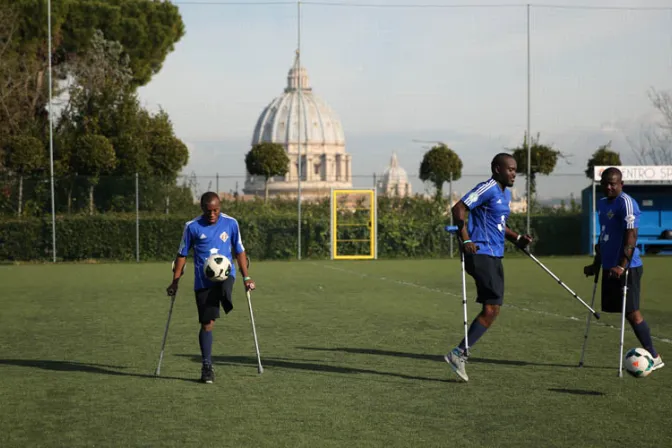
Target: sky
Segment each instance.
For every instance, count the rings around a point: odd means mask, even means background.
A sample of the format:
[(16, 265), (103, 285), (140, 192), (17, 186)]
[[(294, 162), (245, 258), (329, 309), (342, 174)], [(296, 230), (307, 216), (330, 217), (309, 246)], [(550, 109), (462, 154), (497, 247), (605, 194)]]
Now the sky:
[[(348, 6), (305, 4), (301, 6), (300, 46), (303, 66), (307, 69), (313, 90), (335, 110), (345, 129), (346, 151), (351, 154), (355, 187), (372, 187), (374, 173), (383, 173), (394, 151), (410, 176), (414, 192), (432, 191), (416, 178), (423, 155), (435, 141), (443, 141), (464, 160), (463, 177), (454, 187), (462, 192), (488, 176), (491, 156), (519, 145), (526, 130), (528, 111), (526, 7), (510, 0), (487, 0), (488, 7), (427, 7), (422, 5), (478, 4), (482, 2), (434, 0), (350, 0)], [(636, 164), (632, 146), (658, 118), (648, 96), (649, 89), (672, 89), (672, 10), (629, 10), (622, 7), (672, 7), (669, 0), (534, 1), (530, 10), (530, 132), (569, 156), (557, 164), (556, 175), (538, 180), (539, 197), (568, 197), (589, 184), (583, 173), (588, 158), (600, 145), (610, 142), (625, 164)], [(243, 187), (245, 172), (244, 160), (258, 116), (272, 99), (282, 94), (299, 41), (297, 4), (221, 4), (222, 0), (176, 0), (187, 31), (166, 59), (162, 69), (140, 92), (141, 102), (151, 110), (165, 109), (171, 117), (177, 134), (190, 148), (190, 160), (183, 174), (196, 174), (201, 188), (214, 187), (217, 173), (221, 192)], [(516, 188), (523, 193), (525, 181), (521, 175)], [(401, 5), (405, 7), (382, 8), (369, 5)], [(613, 6), (618, 8), (597, 10), (595, 6)]]

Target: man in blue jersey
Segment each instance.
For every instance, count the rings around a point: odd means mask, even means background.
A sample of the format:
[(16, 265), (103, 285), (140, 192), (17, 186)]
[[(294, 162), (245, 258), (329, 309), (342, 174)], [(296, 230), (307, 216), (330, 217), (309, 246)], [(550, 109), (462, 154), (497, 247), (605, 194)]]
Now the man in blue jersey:
[(623, 299), (624, 274), (628, 269), (627, 282), (627, 294), (625, 308), (626, 317), (641, 344), (654, 358), (653, 371), (665, 366), (662, 359), (653, 346), (650, 330), (639, 309), (640, 302), (641, 280), (643, 273), (643, 264), (636, 246), (638, 232), (640, 212), (637, 202), (623, 191), (622, 173), (618, 168), (610, 167), (603, 172), (601, 178), (601, 186), (606, 197), (598, 200), (598, 216), (601, 230), (594, 263), (584, 268), (584, 275), (591, 276), (596, 274), (600, 264), (604, 272), (601, 290), (601, 306), (603, 312), (614, 313), (622, 313)]
[[(232, 294), (236, 273), (233, 257), (237, 260), (246, 290), (254, 290), (255, 286), (247, 271), (247, 259), (238, 224), (235, 219), (221, 212), (220, 198), (213, 192), (208, 192), (202, 195), (200, 203), (203, 214), (193, 220), (186, 223), (176, 259), (172, 282), (166, 292), (171, 296), (176, 294), (188, 252), (193, 248), (194, 268), (194, 287), (199, 320), (201, 327), (199, 334), (199, 342), (202, 358), (201, 382), (213, 383), (215, 378), (212, 362), (212, 332), (215, 320), (220, 317), (220, 304), (227, 315), (233, 308)], [(205, 277), (203, 268), (206, 260), (214, 253), (226, 256), (231, 263), (231, 271), (229, 277), (223, 282), (211, 282)]]
[[(527, 235), (520, 235), (508, 228), (507, 221), (510, 214), (511, 193), (506, 187), (512, 187), (515, 181), (517, 165), (515, 160), (510, 154), (500, 153), (495, 156), (491, 163), (492, 178), (477, 185), (458, 202), (452, 209), (454, 221), (458, 227), (461, 247), (465, 255), (465, 271), (474, 278), (477, 290), (477, 302), (482, 304), (482, 310), (470, 325), (467, 336), (470, 349), (492, 324), (500, 312), (504, 294), (504, 275), (502, 261), (504, 254), (505, 238), (522, 248), (527, 247), (533, 239)], [(462, 380), (468, 381), (465, 365), (467, 360), (466, 344), (464, 338), (457, 347), (443, 357)], [(469, 210), (468, 226), (463, 225)]]

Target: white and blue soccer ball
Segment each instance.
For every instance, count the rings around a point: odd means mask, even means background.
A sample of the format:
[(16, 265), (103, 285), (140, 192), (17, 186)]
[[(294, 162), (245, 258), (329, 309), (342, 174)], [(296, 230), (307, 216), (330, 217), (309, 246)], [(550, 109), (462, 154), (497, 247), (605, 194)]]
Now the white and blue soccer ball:
[(654, 360), (650, 352), (643, 348), (632, 348), (626, 353), (624, 361), (624, 367), (629, 374), (636, 378), (642, 378), (647, 376), (652, 372), (652, 368), (654, 364)]
[(229, 276), (232, 268), (230, 260), (226, 256), (219, 254), (212, 254), (206, 261), (204, 265), (204, 274), (207, 279), (214, 282), (224, 282)]

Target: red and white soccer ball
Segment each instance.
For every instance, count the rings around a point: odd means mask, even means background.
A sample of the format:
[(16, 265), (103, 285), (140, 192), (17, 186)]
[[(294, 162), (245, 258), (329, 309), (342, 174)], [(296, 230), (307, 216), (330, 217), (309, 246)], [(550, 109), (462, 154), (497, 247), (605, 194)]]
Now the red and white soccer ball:
[(212, 254), (206, 261), (204, 265), (204, 273), (207, 279), (214, 282), (223, 282), (228, 278), (231, 272), (231, 263), (226, 256), (219, 254)]
[(651, 373), (654, 362), (652, 355), (645, 348), (632, 348), (626, 353), (624, 361), (624, 367), (629, 374), (636, 378), (642, 378), (647, 376)]

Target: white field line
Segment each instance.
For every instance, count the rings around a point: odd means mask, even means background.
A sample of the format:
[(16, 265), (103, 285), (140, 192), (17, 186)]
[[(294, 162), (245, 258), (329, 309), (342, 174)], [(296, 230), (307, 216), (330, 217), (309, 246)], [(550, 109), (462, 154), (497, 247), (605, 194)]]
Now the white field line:
[[(346, 269), (334, 266), (324, 265), (313, 263), (324, 268), (343, 272), (365, 278), (372, 278), (377, 280), (384, 281), (437, 293), (453, 297), (462, 298), (462, 296), (451, 292), (429, 287), (414, 283), (401, 280), (375, 276)], [(586, 318), (579, 318), (572, 316), (566, 316), (550, 312), (544, 311), (508, 304), (502, 306), (509, 308), (532, 313), (568, 320), (577, 321), (585, 321)], [(592, 324), (620, 331), (620, 328), (610, 324), (605, 324), (598, 321)], [(657, 337), (652, 335), (652, 339), (665, 343), (672, 344), (672, 338)]]

